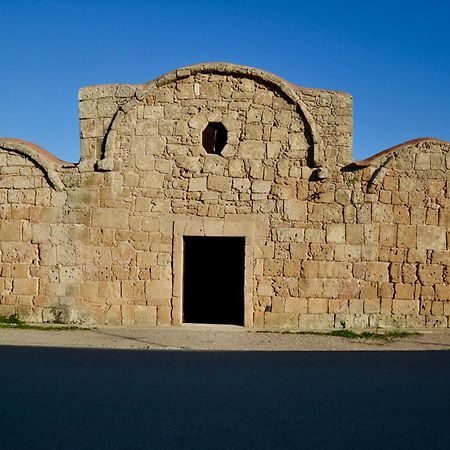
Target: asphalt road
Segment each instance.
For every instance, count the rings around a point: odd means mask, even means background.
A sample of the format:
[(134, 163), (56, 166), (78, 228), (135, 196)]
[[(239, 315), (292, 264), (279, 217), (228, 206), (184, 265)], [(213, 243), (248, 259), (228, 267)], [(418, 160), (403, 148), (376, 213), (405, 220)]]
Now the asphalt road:
[(450, 352), (215, 352), (116, 350), (104, 350), (2, 346), (0, 350), (0, 449), (376, 449), (450, 449)]

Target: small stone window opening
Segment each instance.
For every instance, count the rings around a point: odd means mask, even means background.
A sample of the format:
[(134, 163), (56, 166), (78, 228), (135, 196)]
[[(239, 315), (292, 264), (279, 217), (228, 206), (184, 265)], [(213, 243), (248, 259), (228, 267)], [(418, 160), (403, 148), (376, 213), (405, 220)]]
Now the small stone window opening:
[(227, 143), (227, 136), (228, 132), (224, 125), (220, 122), (209, 122), (202, 134), (202, 144), (207, 153), (212, 154), (221, 154), (222, 151)]

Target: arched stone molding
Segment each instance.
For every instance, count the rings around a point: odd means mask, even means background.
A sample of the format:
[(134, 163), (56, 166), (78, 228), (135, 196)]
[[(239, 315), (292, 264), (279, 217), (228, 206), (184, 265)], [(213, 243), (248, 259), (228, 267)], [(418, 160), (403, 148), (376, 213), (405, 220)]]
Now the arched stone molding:
[(56, 190), (59, 191), (64, 190), (64, 186), (54, 166), (60, 166), (64, 164), (64, 162), (51, 155), (48, 151), (36, 145), (26, 141), (10, 138), (2, 138), (0, 141), (0, 149), (18, 153), (28, 158), (41, 170), (51, 186)]
[(321, 167), (323, 163), (324, 159), (323, 151), (320, 144), (320, 140), (313, 117), (304, 103), (291, 84), (268, 72), (259, 69), (227, 63), (205, 63), (190, 66), (172, 71), (144, 85), (136, 91), (135, 96), (126, 103), (116, 114), (105, 137), (103, 156), (96, 166), (100, 170), (109, 171), (113, 169), (113, 157), (115, 146), (117, 131), (125, 115), (129, 111), (145, 98), (150, 95), (158, 88), (181, 79), (196, 75), (201, 73), (206, 74), (211, 73), (221, 75), (232, 75), (251, 78), (270, 86), (277, 90), (292, 101), (297, 107), (298, 112), (302, 114), (306, 122), (312, 137), (312, 148), (313, 159), (312, 164), (316, 167)]
[(385, 175), (388, 168), (394, 166), (397, 159), (402, 157), (402, 152), (421, 149), (422, 146), (437, 144), (437, 145), (450, 144), (445, 141), (438, 139), (428, 137), (424, 138), (419, 138), (405, 142), (382, 151), (365, 160), (357, 161), (352, 165), (358, 168), (373, 167), (377, 163), (372, 175), (368, 183), (368, 192), (374, 192), (382, 183)]

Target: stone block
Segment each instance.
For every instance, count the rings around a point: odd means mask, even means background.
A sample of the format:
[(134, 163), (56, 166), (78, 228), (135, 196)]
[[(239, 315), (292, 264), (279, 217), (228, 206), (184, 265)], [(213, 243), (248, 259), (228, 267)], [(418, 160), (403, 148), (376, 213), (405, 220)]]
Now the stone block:
[(192, 192), (193, 191), (201, 191), (201, 192), (206, 190), (206, 177), (202, 177), (200, 178), (191, 178), (189, 181), (189, 186), (188, 190)]
[(16, 242), (21, 241), (22, 233), (22, 221), (3, 221), (3, 219), (0, 223), (0, 242)]
[(132, 305), (121, 305), (122, 325), (126, 326), (130, 326), (135, 324), (135, 310), (136, 306)]
[(448, 317), (446, 316), (427, 316), (425, 320), (426, 320), (426, 327), (433, 328), (448, 328)]
[(171, 307), (169, 306), (158, 306), (157, 309), (157, 325), (160, 326), (170, 326), (172, 323), (171, 311)]
[(364, 300), (360, 299), (351, 298), (350, 300), (349, 298), (349, 313), (354, 314), (362, 314), (363, 312)]
[(232, 184), (233, 184), (233, 188), (241, 193), (249, 193), (251, 184), (249, 179), (244, 178), (234, 178)]
[(276, 237), (277, 235), (277, 240), (280, 242), (302, 242), (304, 239), (304, 234), (305, 230), (302, 228), (283, 228), (278, 230), (277, 229)]
[(410, 300), (414, 299), (414, 285), (412, 284), (407, 284), (396, 283), (394, 286), (395, 292), (394, 297), (397, 299), (401, 299)]
[(417, 280), (416, 271), (417, 273), (417, 268), (415, 264), (410, 264), (404, 263), (402, 266), (402, 278), (405, 283), (415, 283)]
[(139, 181), (139, 186), (146, 188), (153, 189), (161, 189), (163, 188), (164, 176), (163, 174), (155, 172), (145, 172), (144, 174), (140, 176)]
[(32, 226), (31, 237), (31, 241), (33, 244), (37, 244), (50, 242), (50, 225), (45, 223), (33, 223)]
[(435, 296), (435, 293), (434, 286), (433, 286), (427, 285), (429, 286), (421, 286), (421, 290), (420, 297), (422, 300), (434, 300)]
[(283, 260), (279, 259), (266, 259), (264, 262), (264, 275), (267, 276), (282, 276), (283, 272)]
[(389, 224), (393, 222), (393, 206), (385, 204), (372, 204), (372, 220), (377, 223), (382, 224)]
[(344, 314), (349, 312), (349, 300), (347, 299), (335, 299), (331, 298), (330, 300), (329, 298), (328, 312), (331, 314)]
[(380, 245), (385, 246), (393, 247), (396, 245), (397, 239), (397, 226), (393, 225), (383, 224), (384, 223), (380, 224), (380, 237), (379, 241)]
[(121, 305), (110, 305), (106, 311), (105, 314), (105, 324), (108, 325), (121, 325), (122, 321)]
[(409, 209), (407, 206), (401, 205), (394, 205), (393, 210), (393, 223), (402, 224), (410, 224), (410, 214)]
[(327, 243), (335, 243), (339, 244), (345, 242), (345, 225), (343, 224), (327, 224), (326, 229), (326, 239)]
[(438, 284), (443, 282), (443, 266), (435, 264), (430, 265), (419, 265), (418, 275), (419, 279), (423, 285), (429, 285), (438, 283)]
[(314, 314), (327, 313), (328, 311), (328, 299), (324, 298), (308, 298), (308, 313)]
[(147, 301), (152, 305), (162, 306), (166, 306), (170, 300), (172, 296), (172, 284), (171, 280), (147, 280), (145, 289)]
[(270, 297), (274, 295), (274, 291), (271, 282), (264, 282), (262, 281), (257, 284), (257, 292), (258, 296), (266, 297)]
[(42, 323), (43, 314), (43, 310), (42, 308), (29, 305), (30, 306), (17, 306), (16, 312), (20, 319), (25, 322), (30, 323)]
[(264, 312), (256, 311), (255, 311), (253, 315), (253, 327), (259, 329), (264, 327)]
[(271, 191), (272, 183), (271, 181), (258, 180), (254, 180), (251, 184), (251, 192), (256, 193), (268, 194)]
[(207, 178), (207, 186), (209, 190), (220, 192), (228, 192), (231, 190), (231, 186), (232, 182), (231, 178), (220, 176), (213, 175), (209, 175)]
[(290, 254), (292, 259), (304, 260), (307, 259), (308, 249), (308, 244), (304, 243), (296, 243), (292, 242), (294, 243), (290, 243), (289, 250), (290, 248)]
[(300, 278), (298, 281), (298, 289), (300, 297), (314, 297), (323, 295), (323, 283), (322, 279), (316, 278)]
[(300, 268), (301, 266), (300, 261), (296, 260), (285, 260), (284, 263), (284, 271), (283, 269), (284, 276), (289, 277), (299, 277), (300, 273)]
[(365, 266), (365, 281), (387, 282), (389, 279), (388, 263), (380, 262), (367, 262)]
[(144, 278), (141, 274), (138, 280), (123, 280), (121, 283), (121, 297), (128, 303), (132, 303), (136, 305), (146, 305), (145, 290), (145, 282)]
[(346, 231), (346, 243), (348, 244), (359, 245), (363, 245), (364, 243), (364, 225), (362, 224), (347, 224), (345, 225)]
[(307, 313), (308, 306), (308, 302), (307, 299), (303, 298), (291, 297), (287, 297), (285, 303), (285, 312), (290, 313)]
[(309, 228), (305, 230), (305, 242), (321, 244), (325, 244), (325, 231), (321, 229), (311, 228)]
[(128, 229), (128, 211), (123, 209), (115, 208), (103, 208), (101, 209), (94, 209), (92, 213), (92, 225), (95, 227), (109, 228), (122, 229)]
[(30, 266), (26, 264), (12, 264), (10, 267), (10, 276), (13, 278), (28, 278), (30, 274)]
[(392, 302), (392, 311), (394, 315), (415, 315), (419, 314), (419, 300), (400, 300), (394, 299)]
[(429, 226), (425, 226), (417, 225), (417, 250), (436, 250), (441, 251), (446, 250), (447, 242), (447, 233), (444, 227), (428, 225)]
[(341, 288), (342, 290), (343, 280), (331, 279), (326, 278), (322, 279), (321, 279), (323, 286), (321, 297), (330, 298), (336, 298), (336, 292), (340, 292)]
[(429, 170), (431, 166), (430, 165), (430, 155), (426, 153), (419, 153), (415, 155), (415, 169), (418, 170)]
[(407, 262), (410, 263), (425, 263), (427, 259), (427, 253), (426, 249), (419, 250), (415, 249), (408, 249), (407, 256)]
[(417, 239), (416, 241), (417, 230), (415, 225), (398, 225), (397, 246), (399, 247), (412, 248), (416, 248)]
[[(446, 316), (450, 316), (450, 301), (446, 301), (445, 303), (444, 301), (444, 315)], [(1, 312), (0, 314), (1, 316)]]
[(285, 200), (284, 203), (284, 212), (287, 219), (291, 221), (302, 221), (302, 222), (307, 220), (307, 202), (303, 201), (295, 200)]
[(155, 233), (160, 231), (160, 221), (159, 217), (145, 217), (145, 215), (142, 219), (142, 231), (150, 232), (151, 233)]
[(334, 328), (334, 314), (328, 314), (322, 313), (324, 314), (299, 314), (298, 325), (299, 329), (306, 330), (323, 330), (330, 329)]
[(380, 299), (376, 298), (371, 298), (373, 299), (365, 299), (364, 302), (364, 312), (365, 314), (369, 314), (380, 313), (381, 306), (380, 303)]
[(256, 159), (264, 159), (266, 151), (266, 146), (264, 142), (257, 140), (253, 141), (249, 140), (245, 140), (239, 144), (238, 149), (238, 155), (240, 158), (253, 160)]
[(245, 168), (244, 163), (242, 160), (238, 159), (232, 159), (230, 160), (229, 161), (228, 168), (228, 172), (230, 177), (243, 178), (245, 175)]
[(436, 299), (443, 301), (450, 300), (450, 285), (446, 284), (436, 284), (435, 287)]
[(7, 317), (8, 317), (17, 313), (17, 308), (15, 305), (9, 304), (0, 304), (0, 316)]
[(80, 296), (92, 302), (92, 301), (97, 302), (101, 302), (102, 300), (100, 296), (99, 297), (98, 286), (98, 282), (92, 281), (84, 281), (80, 286)]
[(426, 327), (426, 316), (408, 315), (406, 317), (406, 327), (412, 329), (421, 329)]
[(313, 222), (337, 223), (342, 222), (343, 218), (343, 209), (341, 205), (337, 204), (318, 203), (313, 205), (312, 210), (308, 217), (309, 220)]
[(155, 306), (143, 306), (137, 305), (139, 306), (135, 306), (134, 313), (134, 321), (136, 325), (146, 325), (155, 326), (157, 322), (157, 311)]
[(353, 314), (336, 314), (335, 320), (336, 328), (363, 329), (369, 327), (369, 314), (355, 313)]
[(164, 138), (161, 136), (153, 136), (151, 137), (146, 137), (144, 140), (144, 150), (146, 154), (155, 155), (160, 155), (164, 152), (165, 142)]
[(325, 261), (318, 261), (318, 270), (321, 277), (326, 278), (335, 278), (339, 279), (341, 278), (348, 279), (352, 278), (352, 264), (347, 262)]
[(145, 251), (138, 251), (137, 254), (137, 264), (140, 268), (156, 266), (157, 264), (157, 253), (153, 252)]
[(265, 312), (264, 315), (264, 326), (269, 329), (274, 328), (272, 329), (281, 328), (297, 328), (298, 324), (298, 315), (294, 313), (279, 313)]
[(337, 245), (335, 249), (335, 261), (361, 261), (361, 246), (357, 245)]
[(137, 253), (133, 245), (126, 241), (122, 241), (117, 243), (115, 247), (112, 248), (111, 253), (111, 259), (112, 263), (121, 266), (127, 266), (134, 265), (136, 260), (136, 255)]
[(71, 189), (67, 191), (68, 195), (67, 200), (69, 207), (74, 208), (85, 208), (95, 206), (97, 206), (99, 197), (99, 193), (97, 189), (89, 189), (76, 187)]
[(443, 302), (435, 301), (431, 303), (431, 314), (434, 316), (440, 316), (444, 315), (444, 304)]
[(13, 280), (13, 288), (12, 292), (16, 295), (36, 295), (38, 292), (38, 278), (17, 278)]
[[(285, 308), (285, 299), (284, 297), (274, 296), (271, 301), (271, 312), (276, 313), (280, 313), (284, 312)], [(281, 295), (283, 294), (282, 289), (280, 293)], [(278, 291), (278, 289), (275, 290)]]

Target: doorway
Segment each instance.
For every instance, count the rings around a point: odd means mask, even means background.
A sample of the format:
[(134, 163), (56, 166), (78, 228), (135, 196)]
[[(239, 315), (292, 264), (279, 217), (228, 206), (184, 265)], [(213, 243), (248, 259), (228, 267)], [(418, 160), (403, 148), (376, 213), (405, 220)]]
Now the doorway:
[(183, 323), (225, 324), (244, 325), (244, 283), (245, 237), (210, 237), (186, 236), (183, 238), (184, 248), (183, 277)]

